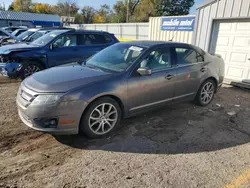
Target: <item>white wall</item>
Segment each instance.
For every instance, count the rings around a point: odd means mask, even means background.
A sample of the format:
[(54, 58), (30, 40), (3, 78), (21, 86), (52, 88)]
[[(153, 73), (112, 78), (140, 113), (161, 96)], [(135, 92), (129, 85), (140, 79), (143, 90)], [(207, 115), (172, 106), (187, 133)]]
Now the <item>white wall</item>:
[(69, 27), (77, 29), (81, 29), (94, 30), (106, 31), (114, 34), (118, 38), (124, 38), (140, 40), (148, 40), (148, 36), (149, 30), (148, 31), (149, 25), (149, 23), (120, 23), (122, 24), (117, 23), (113, 24), (80, 24), (82, 25), (75, 24), (71, 24)]

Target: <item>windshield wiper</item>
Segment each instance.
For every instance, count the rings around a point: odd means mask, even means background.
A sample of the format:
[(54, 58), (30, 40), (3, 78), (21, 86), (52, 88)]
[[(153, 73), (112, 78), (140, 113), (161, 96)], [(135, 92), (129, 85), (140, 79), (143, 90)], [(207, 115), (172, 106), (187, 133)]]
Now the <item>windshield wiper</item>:
[(84, 65), (87, 66), (89, 68), (97, 70), (102, 70), (100, 67), (92, 65), (86, 64)]

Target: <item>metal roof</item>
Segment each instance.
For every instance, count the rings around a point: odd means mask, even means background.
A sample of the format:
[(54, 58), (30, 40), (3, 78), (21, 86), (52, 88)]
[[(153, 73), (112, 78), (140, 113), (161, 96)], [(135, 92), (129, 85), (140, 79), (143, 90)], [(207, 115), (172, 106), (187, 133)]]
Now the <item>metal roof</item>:
[(219, 0), (208, 0), (203, 3), (197, 6), (197, 9), (199, 9), (206, 6), (210, 4), (212, 4), (217, 1), (221, 1)]
[(0, 21), (1, 19), (8, 20), (14, 20), (31, 21), (47, 21), (60, 22), (60, 17), (58, 15), (46, 14), (38, 14), (36, 13), (20, 12), (4, 11), (0, 11)]

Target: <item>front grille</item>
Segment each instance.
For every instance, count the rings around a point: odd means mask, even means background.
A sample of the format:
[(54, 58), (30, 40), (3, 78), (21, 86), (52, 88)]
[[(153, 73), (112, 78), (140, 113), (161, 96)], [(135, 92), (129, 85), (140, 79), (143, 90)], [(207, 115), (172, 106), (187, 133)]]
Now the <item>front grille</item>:
[(30, 90), (22, 84), (21, 85), (18, 92), (17, 96), (17, 100), (20, 104), (23, 107), (27, 108), (35, 98), (36, 98), (37, 94)]

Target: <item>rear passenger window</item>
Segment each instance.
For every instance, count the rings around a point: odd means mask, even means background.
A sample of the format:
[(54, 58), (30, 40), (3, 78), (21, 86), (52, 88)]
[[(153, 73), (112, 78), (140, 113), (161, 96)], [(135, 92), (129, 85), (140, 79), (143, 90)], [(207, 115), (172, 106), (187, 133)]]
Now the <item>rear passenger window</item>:
[(113, 40), (108, 36), (106, 35), (96, 34), (84, 34), (79, 36), (79, 44), (82, 45), (88, 45), (103, 44), (109, 43)]
[(189, 48), (175, 48), (177, 56), (177, 64), (180, 65), (184, 65), (196, 63), (203, 62), (204, 60), (203, 56), (197, 52), (193, 49)]

